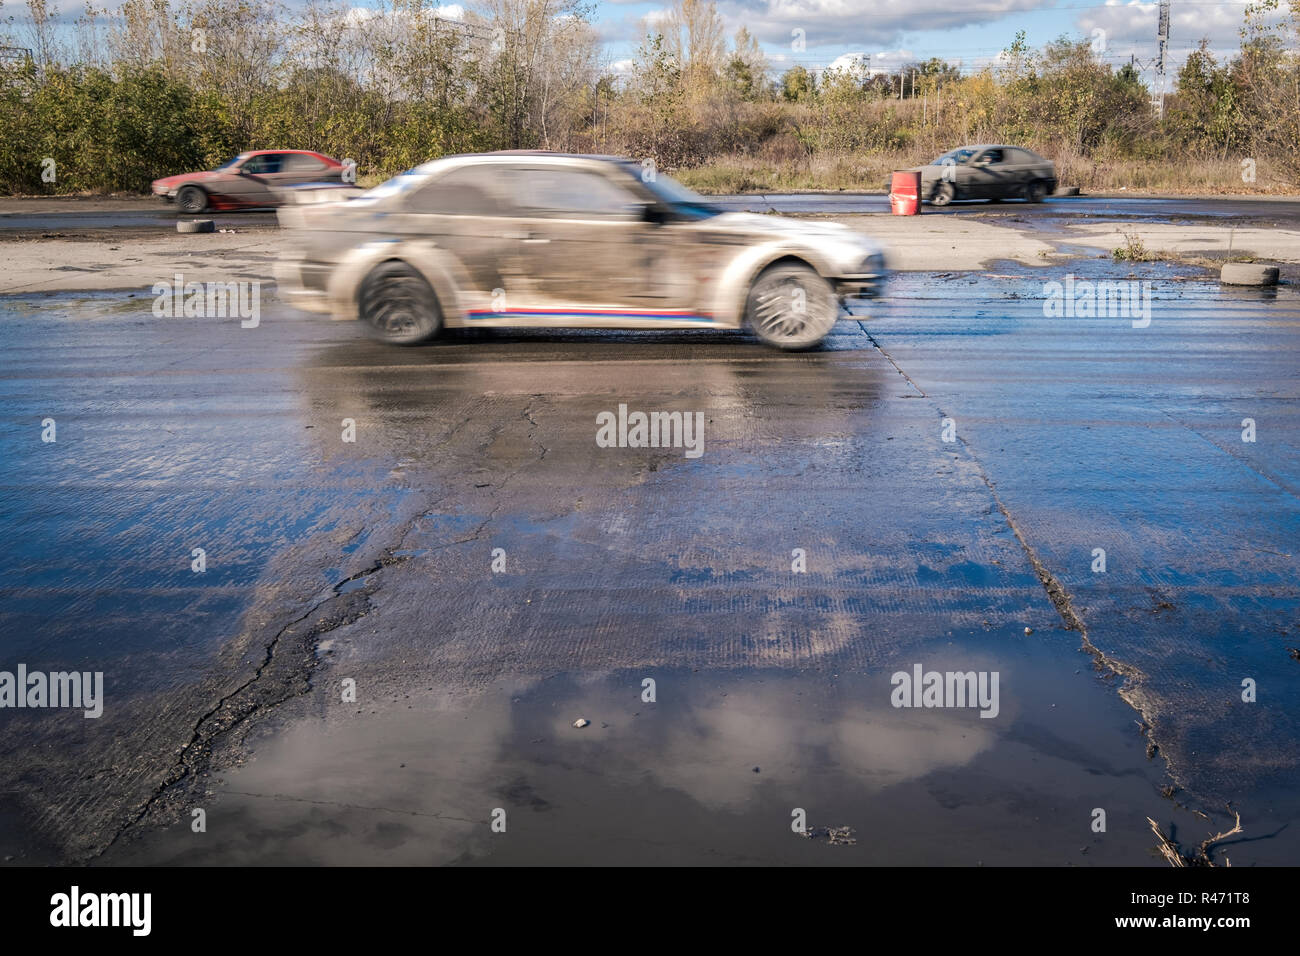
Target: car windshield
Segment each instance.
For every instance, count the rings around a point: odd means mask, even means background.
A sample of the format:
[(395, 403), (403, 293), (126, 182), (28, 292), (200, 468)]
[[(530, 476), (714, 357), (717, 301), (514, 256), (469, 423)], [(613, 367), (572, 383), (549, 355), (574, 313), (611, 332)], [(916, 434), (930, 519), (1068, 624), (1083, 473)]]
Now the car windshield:
[(368, 190), (356, 198), (356, 201), (371, 201), (380, 200), (413, 188), (427, 181), (429, 175), (423, 168), (417, 167), (406, 171)]
[(231, 159), (217, 167), (217, 169), (226, 169), (232, 167), (244, 157), (244, 154), (240, 154), (231, 158)]
[(641, 167), (633, 164), (628, 164), (647, 187), (663, 203), (676, 212), (692, 218), (705, 218), (721, 214), (723, 210), (706, 198), (683, 186), (668, 176), (657, 174), (649, 180), (642, 172)]
[(975, 152), (972, 148), (958, 148), (942, 155), (935, 160), (931, 165), (947, 165), (954, 164), (959, 165), (967, 163)]

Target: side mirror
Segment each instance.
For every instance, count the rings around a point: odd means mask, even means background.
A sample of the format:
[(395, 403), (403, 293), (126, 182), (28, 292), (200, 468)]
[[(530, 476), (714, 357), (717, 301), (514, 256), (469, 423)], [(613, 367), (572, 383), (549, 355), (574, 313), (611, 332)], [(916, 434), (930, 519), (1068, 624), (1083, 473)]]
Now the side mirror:
[(642, 208), (641, 217), (644, 222), (656, 225), (663, 225), (667, 220), (667, 216), (665, 210), (656, 204), (652, 203), (643, 203)]

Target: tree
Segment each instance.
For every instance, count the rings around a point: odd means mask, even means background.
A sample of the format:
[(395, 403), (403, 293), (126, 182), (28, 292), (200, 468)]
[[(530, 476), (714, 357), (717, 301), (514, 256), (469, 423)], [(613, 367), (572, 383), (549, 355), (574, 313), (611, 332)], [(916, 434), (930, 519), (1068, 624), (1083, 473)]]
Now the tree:
[(757, 40), (744, 26), (735, 33), (734, 50), (728, 61), (726, 69), (726, 77), (744, 100), (756, 100), (768, 94), (769, 84), (767, 77), (768, 61)]
[(690, 93), (705, 90), (716, 82), (722, 69), (725, 52), (724, 27), (713, 0), (679, 0), (667, 11), (660, 25), (666, 51), (677, 63), (682, 72), (683, 81)]
[(595, 33), (590, 29), (588, 7), (580, 0), (484, 0), (475, 22), (483, 27), (490, 38), (483, 51), (482, 90), (502, 137), (509, 148), (522, 148), (549, 141), (558, 102), (565, 101), (579, 86), (595, 86)]
[(801, 65), (797, 65), (786, 71), (781, 78), (781, 92), (785, 100), (793, 102), (806, 102), (812, 100), (816, 95), (816, 85), (814, 75)]

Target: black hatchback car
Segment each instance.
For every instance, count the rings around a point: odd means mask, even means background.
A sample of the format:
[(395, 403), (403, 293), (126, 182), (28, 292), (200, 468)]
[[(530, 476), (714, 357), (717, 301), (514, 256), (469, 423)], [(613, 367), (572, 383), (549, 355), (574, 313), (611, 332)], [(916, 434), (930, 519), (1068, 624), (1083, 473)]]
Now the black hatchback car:
[(929, 164), (911, 169), (921, 174), (921, 198), (937, 206), (946, 205), (954, 200), (973, 199), (1021, 199), (1031, 202), (1040, 202), (1057, 188), (1057, 177), (1053, 162), (1024, 148), (1004, 145), (976, 145), (958, 148), (944, 154)]

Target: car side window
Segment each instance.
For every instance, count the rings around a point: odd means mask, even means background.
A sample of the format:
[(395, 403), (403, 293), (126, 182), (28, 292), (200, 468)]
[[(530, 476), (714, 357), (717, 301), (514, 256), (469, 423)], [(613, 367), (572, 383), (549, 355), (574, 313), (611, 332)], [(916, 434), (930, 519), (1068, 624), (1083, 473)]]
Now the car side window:
[(600, 174), (585, 170), (560, 167), (527, 167), (515, 171), (515, 195), (520, 215), (541, 218), (606, 219), (628, 219), (634, 216), (639, 197)]
[(409, 212), (463, 216), (498, 216), (507, 213), (504, 197), (508, 188), (507, 170), (497, 166), (477, 166), (453, 170), (414, 192), (406, 203)]
[(980, 162), (981, 165), (1001, 165), (1004, 161), (1004, 155), (1002, 150), (987, 150), (982, 155)]
[(280, 172), (283, 156), (280, 154), (263, 154), (252, 157), (243, 164), (242, 171), (256, 175), (262, 175)]
[(326, 168), (324, 163), (311, 155), (303, 154), (286, 154), (280, 171), (294, 173), (310, 173), (322, 171)]

